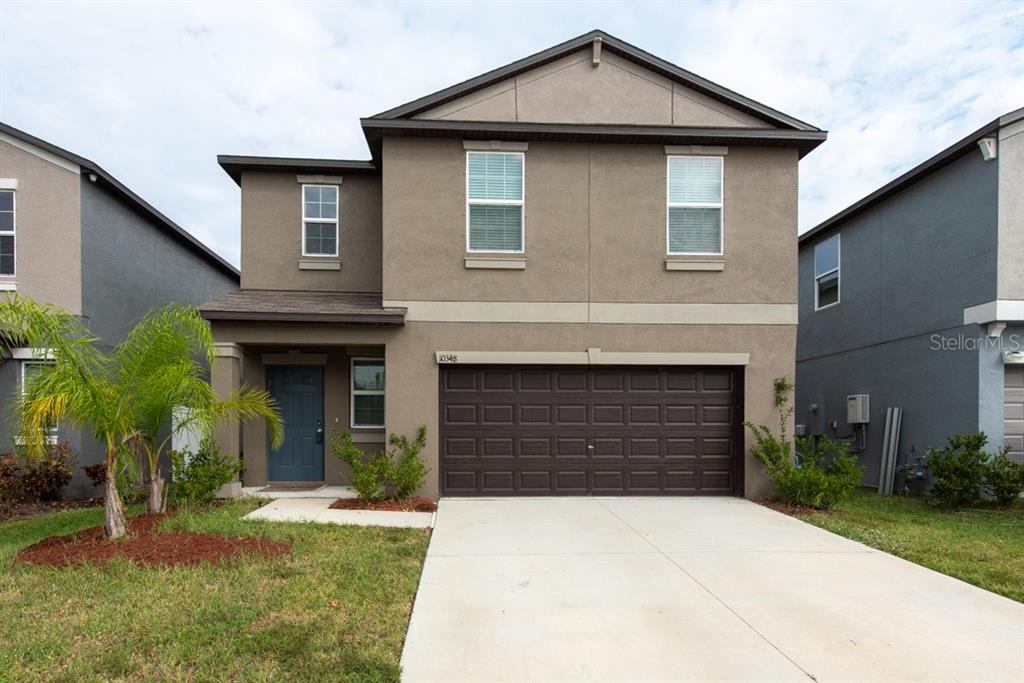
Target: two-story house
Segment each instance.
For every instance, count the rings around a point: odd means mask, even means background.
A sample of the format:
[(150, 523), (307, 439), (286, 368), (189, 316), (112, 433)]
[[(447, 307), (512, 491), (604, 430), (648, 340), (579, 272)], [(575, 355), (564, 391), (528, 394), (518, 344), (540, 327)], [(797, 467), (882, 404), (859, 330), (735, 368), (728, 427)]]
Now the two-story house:
[[(0, 122), (0, 297), (9, 292), (58, 306), (83, 318), (96, 336), (106, 345), (117, 344), (133, 321), (153, 307), (172, 301), (195, 305), (237, 288), (239, 275), (236, 269), (94, 162)], [(45, 349), (8, 348), (0, 359), (0, 408), (9, 419), (8, 398), (21, 390), (25, 377), (46, 360)], [(102, 461), (104, 449), (90, 435), (56, 424), (51, 439), (67, 439), (79, 455), (79, 466)], [(0, 450), (10, 450), (15, 438), (7, 418), (0, 420)], [(67, 493), (86, 495), (93, 492), (79, 469)]]
[[(1024, 268), (1024, 108), (994, 120), (802, 235), (799, 241), (799, 322), (795, 418), (810, 434), (849, 437), (858, 429), (866, 484), (879, 481), (887, 407), (903, 408), (896, 464), (924, 455), (929, 447), (941, 447), (951, 434), (985, 432), (993, 449), (1007, 443), (1017, 460), (1024, 455)], [(847, 421), (847, 395), (868, 394), (869, 422), (855, 427)]]
[(269, 450), (262, 425), (228, 426), (219, 433), (223, 448), (244, 454), (244, 484), (344, 481), (345, 473), (324, 447), (331, 430), (348, 430), (367, 448), (381, 447), (388, 432), (411, 434), (420, 424), (428, 427), (426, 495), (763, 494), (767, 479), (747, 454), (743, 419), (774, 423), (773, 378), (793, 375), (797, 317), (796, 246), (798, 160), (825, 140), (826, 132), (722, 87), (597, 30), (491, 72), (360, 121), (373, 157), (362, 161), (224, 156), (219, 162), (242, 189), (242, 288), (202, 307), (220, 347), (212, 382), (223, 392), (243, 381), (268, 388), (283, 410), (287, 436), (281, 449)]

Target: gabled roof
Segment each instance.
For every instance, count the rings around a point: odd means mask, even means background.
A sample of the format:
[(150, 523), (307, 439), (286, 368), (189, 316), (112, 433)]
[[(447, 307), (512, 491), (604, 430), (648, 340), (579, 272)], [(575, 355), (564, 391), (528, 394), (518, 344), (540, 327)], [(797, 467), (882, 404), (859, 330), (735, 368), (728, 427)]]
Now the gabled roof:
[(240, 271), (211, 249), (139, 196), (96, 163), (4, 123), (0, 122), (0, 132), (65, 160), (80, 167), (83, 172), (95, 174), (98, 182), (109, 189), (128, 206), (145, 217), (151, 219), (171, 236), (199, 255), (212, 265), (236, 280), (240, 278)]
[(776, 126), (803, 131), (819, 131), (820, 129), (719, 85), (670, 63), (601, 30), (594, 30), (560, 44), (452, 86), (375, 115), (371, 119), (391, 119), (410, 118), (422, 112), (556, 60), (590, 46), (597, 39), (601, 39), (601, 49), (610, 51), (651, 71)]
[(888, 183), (799, 236), (799, 244), (802, 248), (810, 241), (818, 238), (824, 233), (838, 227), (850, 219), (923, 179), (973, 151), (977, 151), (977, 144), (981, 139), (997, 135), (1000, 128), (1024, 119), (1024, 108), (1019, 108), (995, 119)]
[(296, 158), (256, 156), (218, 155), (218, 163), (240, 187), (241, 183), (241, 172), (246, 171), (260, 171), (271, 172), (276, 171), (326, 174), (349, 173), (379, 175), (379, 170), (374, 162), (369, 160), (351, 160)]

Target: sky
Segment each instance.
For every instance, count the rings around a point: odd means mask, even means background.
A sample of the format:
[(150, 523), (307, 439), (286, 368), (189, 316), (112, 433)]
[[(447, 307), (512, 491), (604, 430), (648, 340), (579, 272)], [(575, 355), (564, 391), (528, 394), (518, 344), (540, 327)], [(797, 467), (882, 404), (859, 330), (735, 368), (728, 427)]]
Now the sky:
[(572, 2), (290, 3), (192, 2), (162, 3), (23, 2), (0, 0), (0, 117), (2, 121), (94, 161), (237, 266), (239, 250), (239, 189), (216, 163), (217, 153), (360, 159), (369, 157), (359, 120), (598, 28), (726, 87), (829, 131), (828, 141), (800, 162), (799, 231), (808, 229), (996, 117), (1024, 105), (1024, 2), (668, 2), (652, 3)]

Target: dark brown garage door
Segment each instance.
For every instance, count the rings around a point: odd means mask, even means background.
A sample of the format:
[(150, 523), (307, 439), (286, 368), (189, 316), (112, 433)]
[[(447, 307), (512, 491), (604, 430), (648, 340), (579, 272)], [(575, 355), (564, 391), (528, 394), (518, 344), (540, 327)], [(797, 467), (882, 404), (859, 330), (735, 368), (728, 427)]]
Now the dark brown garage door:
[(440, 373), (441, 490), (444, 495), (736, 495), (740, 490), (741, 371), (734, 368), (662, 367), (573, 367), (445, 366)]

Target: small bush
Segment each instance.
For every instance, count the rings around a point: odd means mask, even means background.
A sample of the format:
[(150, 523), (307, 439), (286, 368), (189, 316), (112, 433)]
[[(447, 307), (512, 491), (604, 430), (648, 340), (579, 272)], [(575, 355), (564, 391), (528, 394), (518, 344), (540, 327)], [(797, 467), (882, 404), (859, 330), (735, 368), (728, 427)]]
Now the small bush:
[(864, 470), (855, 456), (849, 454), (849, 444), (824, 437), (814, 440), (809, 438), (799, 439), (797, 445), (803, 455), (803, 462), (798, 466), (794, 461), (793, 443), (788, 438), (786, 425), (794, 410), (788, 403), (788, 395), (794, 387), (784, 377), (775, 380), (775, 405), (780, 411), (778, 434), (766, 425), (756, 425), (748, 421), (744, 424), (754, 434), (755, 441), (750, 453), (763, 464), (780, 497), (787, 503), (823, 509), (832, 507), (852, 493), (860, 483)]
[(416, 438), (411, 442), (403, 435), (391, 434), (389, 440), (391, 447), (388, 459), (390, 466), (390, 479), (389, 484), (395, 489), (396, 497), (404, 499), (412, 496), (422, 487), (429, 469), (419, 456), (426, 444), (426, 426), (421, 426), (417, 431)]
[(69, 441), (65, 440), (53, 446), (45, 457), (38, 459), (32, 459), (8, 453), (0, 457), (0, 504), (11, 504), (17, 502), (53, 501), (61, 498), (62, 490), (71, 480), (77, 455), (70, 445)]
[(105, 463), (101, 462), (90, 465), (84, 466), (81, 468), (93, 487), (102, 487), (106, 481), (106, 468)]
[[(798, 448), (805, 458), (800, 465), (778, 467), (774, 470), (773, 481), (783, 499), (792, 504), (824, 509), (833, 507), (851, 494), (859, 485), (863, 476), (863, 469), (857, 458), (848, 453), (849, 444), (823, 436), (816, 441), (809, 438), (798, 439)], [(828, 453), (834, 454), (830, 459)]]
[(989, 439), (984, 433), (967, 435), (955, 434), (948, 438), (946, 447), (941, 450), (930, 448), (926, 457), (926, 464), (934, 480), (928, 495), (938, 504), (947, 507), (963, 507), (975, 505), (980, 502), (982, 489), (985, 479), (989, 454), (983, 450)]
[(369, 501), (378, 500), (389, 495), (402, 499), (410, 497), (422, 486), (429, 469), (421, 459), (420, 454), (426, 443), (426, 426), (420, 426), (415, 439), (411, 441), (403, 435), (391, 434), (389, 438), (390, 448), (385, 452), (367, 454), (354, 444), (348, 430), (330, 438), (330, 446), (332, 453), (352, 468), (352, 487), (360, 500)]
[(1024, 488), (1024, 464), (1011, 460), (1007, 455), (1008, 449), (1004, 447), (987, 461), (986, 466), (984, 487), (986, 491), (998, 505), (1008, 506), (1016, 501)]
[(207, 440), (202, 443), (198, 452), (192, 453), (177, 451), (170, 451), (172, 479), (170, 487), (170, 495), (176, 504), (182, 505), (195, 504), (206, 504), (213, 501), (218, 490), (237, 476), (240, 470), (240, 464), (237, 458), (221, 453), (211, 441)]

